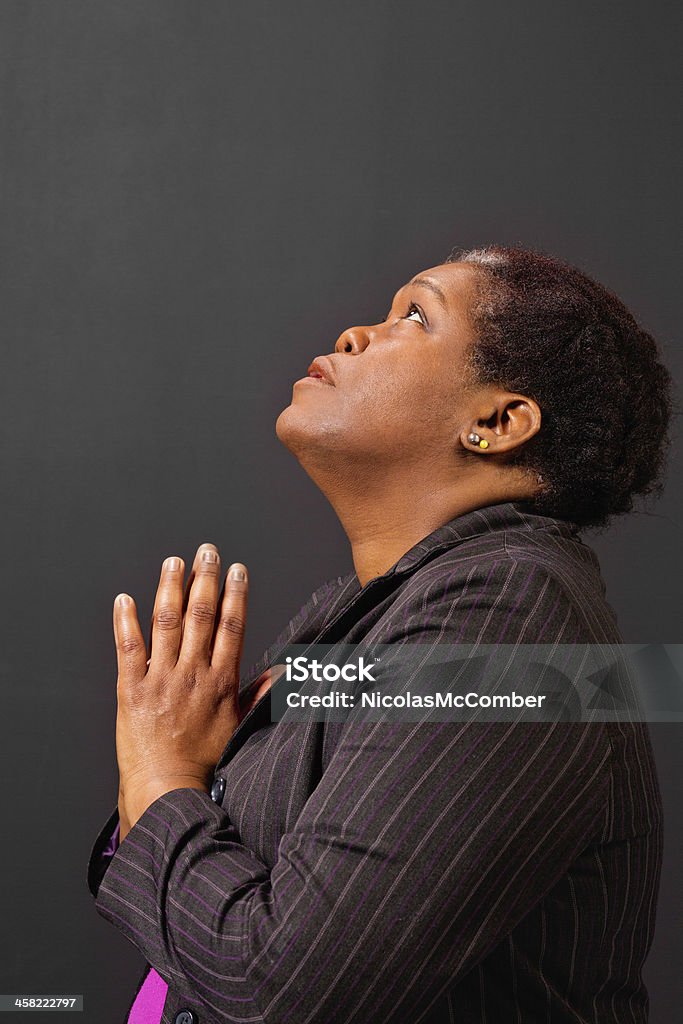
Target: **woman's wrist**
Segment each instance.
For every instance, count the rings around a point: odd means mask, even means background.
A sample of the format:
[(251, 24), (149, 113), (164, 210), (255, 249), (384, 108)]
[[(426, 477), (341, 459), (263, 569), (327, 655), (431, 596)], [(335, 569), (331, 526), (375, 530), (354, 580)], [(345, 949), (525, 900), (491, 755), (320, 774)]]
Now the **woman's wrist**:
[(119, 787), (118, 800), (119, 828), (119, 845), (121, 844), (130, 830), (130, 824), (127, 813), (122, 790)]
[(194, 788), (208, 793), (208, 788), (206, 784), (195, 776), (169, 776), (152, 778), (130, 790), (126, 790), (125, 799), (120, 789), (119, 798), (120, 842), (124, 838), (151, 804), (161, 796), (178, 788)]

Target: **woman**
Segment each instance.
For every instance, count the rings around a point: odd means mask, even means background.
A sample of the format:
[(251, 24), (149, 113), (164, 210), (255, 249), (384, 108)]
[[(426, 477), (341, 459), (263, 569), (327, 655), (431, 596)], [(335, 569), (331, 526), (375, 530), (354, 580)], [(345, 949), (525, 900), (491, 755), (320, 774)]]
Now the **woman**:
[(88, 879), (99, 913), (123, 932), (150, 961), (128, 1020), (184, 1023), (250, 1021), (343, 1024), (354, 1022), (646, 1021), (648, 1002), (640, 971), (652, 939), (661, 854), (660, 798), (648, 735), (644, 724), (554, 722), (271, 722), (269, 671), (288, 644), (621, 644), (597, 559), (578, 534), (631, 509), (634, 495), (659, 492), (670, 411), (670, 380), (654, 342), (615, 296), (577, 270), (537, 252), (492, 247), (462, 254), (421, 273), (398, 291), (384, 321), (344, 331), (331, 355), (314, 360), (277, 422), (277, 435), (330, 500), (350, 540), (354, 571), (319, 587), (237, 689), (247, 594), (246, 566), (234, 562), (219, 596), (220, 560), (213, 544), (199, 548), (185, 593), (182, 559), (165, 560), (155, 603), (150, 661), (132, 599), (120, 594), (113, 613), (119, 668), (117, 734), (120, 800), (91, 851)]

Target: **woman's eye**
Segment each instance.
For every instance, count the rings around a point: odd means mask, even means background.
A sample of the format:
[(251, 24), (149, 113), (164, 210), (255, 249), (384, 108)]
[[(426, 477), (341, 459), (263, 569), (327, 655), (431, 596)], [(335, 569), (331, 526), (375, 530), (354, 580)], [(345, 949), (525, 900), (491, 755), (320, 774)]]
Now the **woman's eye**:
[(418, 322), (424, 323), (424, 319), (420, 310), (415, 304), (411, 303), (407, 315), (402, 319), (410, 319), (415, 313), (418, 318)]
[[(410, 303), (407, 314), (399, 319), (409, 319), (417, 313), (418, 320), (412, 322), (419, 322), (425, 325), (425, 319), (419, 307), (413, 303)], [(384, 317), (378, 322), (384, 322), (388, 321), (390, 317), (390, 312)]]

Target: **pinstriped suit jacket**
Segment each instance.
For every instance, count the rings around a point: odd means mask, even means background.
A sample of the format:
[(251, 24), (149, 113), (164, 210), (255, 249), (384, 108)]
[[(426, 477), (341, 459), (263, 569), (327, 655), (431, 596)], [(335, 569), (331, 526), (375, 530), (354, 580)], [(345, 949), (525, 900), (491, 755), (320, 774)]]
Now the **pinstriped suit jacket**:
[[(220, 805), (202, 791), (177, 788), (150, 805), (110, 860), (102, 854), (119, 816), (115, 808), (94, 843), (87, 878), (98, 912), (128, 938), (169, 985), (162, 1021), (171, 1024), (183, 1007), (201, 1024), (413, 1024), (525, 1022), (638, 1024), (647, 1020), (648, 1002), (640, 971), (651, 942), (661, 859), (661, 801), (646, 725), (565, 723), (271, 723), (269, 696), (262, 699), (229, 740), (215, 771), (227, 784)], [(322, 585), (244, 679), (248, 686), (288, 643), (376, 641), (380, 643), (622, 643), (595, 556), (571, 522), (537, 515), (523, 502), (504, 502), (458, 516), (416, 545), (387, 572), (361, 588), (354, 573)]]

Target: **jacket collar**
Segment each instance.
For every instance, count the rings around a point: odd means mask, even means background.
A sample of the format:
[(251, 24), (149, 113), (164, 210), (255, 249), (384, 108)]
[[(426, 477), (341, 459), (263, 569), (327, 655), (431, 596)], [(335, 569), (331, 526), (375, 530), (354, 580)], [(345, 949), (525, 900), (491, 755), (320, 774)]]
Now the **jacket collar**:
[(536, 513), (531, 503), (522, 501), (509, 501), (481, 507), (458, 515), (419, 541), (382, 575), (374, 578), (362, 587), (354, 572), (338, 577), (334, 584), (344, 592), (345, 599), (351, 599), (367, 587), (371, 587), (379, 581), (402, 575), (409, 575), (422, 564), (443, 551), (454, 547), (466, 540), (485, 534), (501, 531), (531, 532), (535, 530), (545, 529), (566, 537), (576, 537), (580, 528), (571, 520)]
[(540, 529), (547, 529), (569, 536), (575, 535), (580, 527), (574, 522), (536, 513), (529, 502), (517, 501), (492, 504), (460, 514), (435, 530), (412, 547), (383, 575), (391, 576), (409, 573), (436, 553), (451, 548), (468, 539), (497, 531), (521, 531), (526, 533)]

